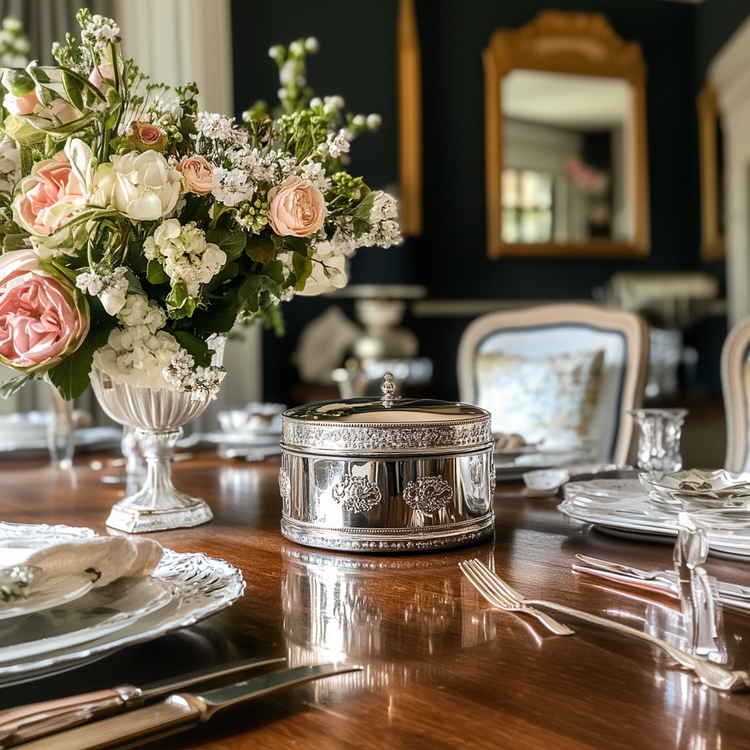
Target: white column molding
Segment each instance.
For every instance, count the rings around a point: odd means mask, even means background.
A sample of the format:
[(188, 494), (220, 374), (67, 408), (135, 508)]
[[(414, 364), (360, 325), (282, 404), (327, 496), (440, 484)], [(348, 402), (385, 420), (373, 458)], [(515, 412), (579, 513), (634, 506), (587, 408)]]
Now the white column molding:
[(724, 139), (724, 175), (726, 250), (726, 264), (728, 315), (730, 327), (750, 313), (750, 127), (750, 16), (734, 33), (709, 65), (708, 78), (716, 89)]

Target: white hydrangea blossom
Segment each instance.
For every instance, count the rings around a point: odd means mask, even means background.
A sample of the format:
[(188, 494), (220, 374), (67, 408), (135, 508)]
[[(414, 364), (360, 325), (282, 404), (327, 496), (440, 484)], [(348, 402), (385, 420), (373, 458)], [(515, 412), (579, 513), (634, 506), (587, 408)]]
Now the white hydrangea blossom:
[(343, 154), (349, 153), (350, 147), (350, 143), (347, 137), (348, 131), (343, 130), (329, 132), (325, 143), (321, 144), (318, 148), (319, 153), (325, 156), (329, 155), (333, 158), (338, 158)]
[(153, 235), (147, 238), (144, 243), (144, 255), (150, 260), (159, 260), (173, 285), (181, 281), (185, 283), (189, 296), (196, 297), (199, 293), (201, 284), (207, 283), (216, 275), (226, 262), (227, 256), (217, 245), (207, 242), (205, 233), (192, 222), (182, 226), (177, 219), (168, 219), (157, 228)]
[(195, 125), (199, 136), (203, 136), (212, 140), (217, 140), (224, 141), (238, 145), (243, 145), (247, 143), (248, 137), (247, 132), (234, 127), (234, 118), (228, 118), (219, 114), (204, 112), (199, 112), (196, 117)]
[(215, 167), (213, 173), (213, 178), (214, 188), (212, 192), (215, 198), (227, 206), (233, 207), (243, 201), (248, 200), (252, 197), (254, 190), (253, 184), (249, 182), (247, 173), (241, 169), (228, 170), (220, 167)]
[(92, 16), (86, 28), (81, 31), (81, 41), (85, 44), (92, 44), (97, 50), (102, 51), (106, 50), (109, 43), (114, 42), (121, 32), (120, 27), (111, 19), (110, 19), (97, 14)]
[(182, 392), (189, 392), (192, 401), (204, 401), (214, 399), (226, 374), (225, 368), (212, 365), (208, 367), (196, 366), (194, 359), (186, 350), (182, 349), (172, 356), (170, 363), (163, 371), (163, 378), (173, 386), (175, 390)]
[(325, 167), (320, 163), (314, 161), (309, 157), (307, 161), (302, 167), (300, 175), (303, 179), (309, 181), (322, 191), (328, 190), (331, 186), (331, 181), (326, 175)]
[(126, 383), (133, 386), (159, 390), (163, 388), (175, 389), (163, 376), (163, 370), (170, 365), (172, 358), (180, 349), (178, 342), (168, 332), (161, 330), (166, 322), (166, 315), (156, 302), (138, 294), (132, 294), (127, 297), (125, 305), (116, 316), (121, 327), (110, 332), (107, 344), (94, 353), (94, 365), (107, 374), (117, 383)]
[(373, 207), (370, 213), (370, 222), (373, 224), (386, 220), (397, 218), (398, 210), (396, 199), (390, 195), (381, 191), (374, 192), (375, 197)]
[(92, 296), (99, 297), (106, 311), (111, 315), (116, 315), (125, 305), (129, 283), (125, 276), (128, 269), (121, 266), (114, 269), (111, 274), (99, 275), (94, 272), (85, 272), (79, 273), (76, 279), (76, 286), (82, 291)]

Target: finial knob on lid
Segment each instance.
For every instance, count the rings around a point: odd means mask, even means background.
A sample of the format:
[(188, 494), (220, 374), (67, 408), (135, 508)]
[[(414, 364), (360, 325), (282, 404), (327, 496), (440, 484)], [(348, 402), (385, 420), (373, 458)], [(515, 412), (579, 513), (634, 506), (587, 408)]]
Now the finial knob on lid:
[(381, 389), (383, 393), (381, 400), (382, 403), (385, 408), (390, 408), (393, 404), (394, 399), (398, 397), (394, 396), (396, 386), (393, 381), (393, 375), (389, 372), (384, 373), (384, 380)]

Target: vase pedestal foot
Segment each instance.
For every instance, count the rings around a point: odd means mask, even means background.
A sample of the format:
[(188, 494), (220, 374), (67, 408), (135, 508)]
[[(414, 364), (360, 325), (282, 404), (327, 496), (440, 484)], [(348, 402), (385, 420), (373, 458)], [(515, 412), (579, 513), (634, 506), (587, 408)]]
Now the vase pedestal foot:
[(212, 520), (213, 514), (205, 501), (199, 498), (189, 498), (189, 502), (181, 507), (162, 509), (152, 508), (130, 504), (125, 504), (127, 500), (117, 504), (113, 508), (106, 522), (107, 526), (122, 531), (130, 533), (143, 533), (196, 526)]

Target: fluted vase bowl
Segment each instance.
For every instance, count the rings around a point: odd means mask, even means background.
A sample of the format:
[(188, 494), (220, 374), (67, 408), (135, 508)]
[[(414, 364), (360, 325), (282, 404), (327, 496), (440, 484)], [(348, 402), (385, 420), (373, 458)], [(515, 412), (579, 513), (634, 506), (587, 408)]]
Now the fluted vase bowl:
[(118, 383), (97, 367), (93, 367), (90, 376), (93, 389), (102, 408), (108, 416), (120, 424), (134, 428), (147, 465), (147, 475), (143, 487), (136, 493), (125, 498), (114, 506), (106, 523), (111, 527), (125, 532), (138, 533), (196, 526), (211, 520), (213, 516), (209, 507), (203, 499), (190, 496), (174, 488), (171, 476), (171, 461), (176, 443), (183, 434), (182, 426), (199, 416), (210, 402), (206, 399), (192, 400), (189, 392), (180, 392), (164, 388), (157, 390)]

